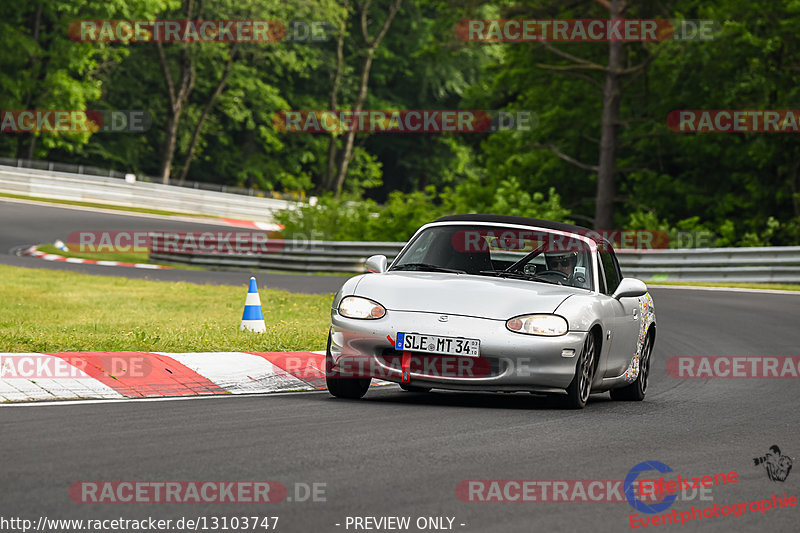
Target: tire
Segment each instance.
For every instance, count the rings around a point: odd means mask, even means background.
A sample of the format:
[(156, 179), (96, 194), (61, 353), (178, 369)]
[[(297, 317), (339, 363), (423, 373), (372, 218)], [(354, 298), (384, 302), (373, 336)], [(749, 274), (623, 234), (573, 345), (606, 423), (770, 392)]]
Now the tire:
[(591, 386), (595, 371), (597, 356), (597, 345), (594, 333), (590, 331), (587, 335), (582, 352), (576, 366), (575, 376), (567, 389), (567, 393), (564, 403), (566, 407), (574, 409), (583, 409), (587, 403), (591, 390)]
[(403, 383), (400, 384), (400, 388), (407, 392), (423, 393), (427, 393), (433, 390), (429, 387), (423, 387), (410, 385)]
[(648, 384), (652, 346), (652, 335), (647, 334), (642, 351), (639, 374), (634, 382), (627, 386), (611, 390), (610, 395), (613, 400), (622, 401), (642, 401), (645, 396)]
[(331, 353), (331, 335), (329, 332), (326, 354), (326, 382), (329, 393), (335, 397), (345, 399), (360, 399), (365, 395), (369, 388), (371, 382), (371, 378), (341, 377), (337, 371), (333, 369), (333, 361)]

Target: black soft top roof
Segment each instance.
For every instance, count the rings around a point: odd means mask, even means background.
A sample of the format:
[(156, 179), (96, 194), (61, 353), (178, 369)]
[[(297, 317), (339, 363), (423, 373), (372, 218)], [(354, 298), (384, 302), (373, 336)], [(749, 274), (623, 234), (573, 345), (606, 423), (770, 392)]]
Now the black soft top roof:
[(487, 214), (461, 214), (441, 217), (433, 222), (447, 222), (451, 221), (466, 222), (483, 222), (525, 225), (557, 230), (580, 233), (585, 235), (590, 230), (580, 226), (564, 223), (532, 218), (518, 216)]

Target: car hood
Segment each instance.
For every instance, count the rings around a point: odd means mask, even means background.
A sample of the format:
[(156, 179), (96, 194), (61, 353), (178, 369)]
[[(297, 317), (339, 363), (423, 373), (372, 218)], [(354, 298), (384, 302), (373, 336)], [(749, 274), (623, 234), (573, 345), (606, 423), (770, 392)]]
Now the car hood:
[(473, 275), (412, 271), (414, 272), (390, 272), (366, 275), (359, 281), (353, 294), (374, 300), (390, 310), (426, 312), (479, 317), (501, 320), (506, 320), (514, 316), (532, 313), (552, 313), (565, 299), (574, 294), (587, 292), (584, 290), (544, 283)]

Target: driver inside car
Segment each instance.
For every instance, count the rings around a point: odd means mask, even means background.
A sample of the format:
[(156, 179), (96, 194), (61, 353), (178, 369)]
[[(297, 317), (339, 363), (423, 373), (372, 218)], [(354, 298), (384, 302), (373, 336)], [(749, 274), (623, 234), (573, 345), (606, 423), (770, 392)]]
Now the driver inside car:
[(585, 255), (578, 252), (561, 252), (557, 253), (545, 254), (546, 268), (551, 271), (557, 272), (563, 275), (564, 279), (561, 283), (580, 288), (590, 288), (587, 277), (586, 260)]
[(570, 252), (568, 253), (545, 254), (545, 259), (548, 270), (559, 272), (570, 278), (573, 274), (577, 263), (578, 252)]

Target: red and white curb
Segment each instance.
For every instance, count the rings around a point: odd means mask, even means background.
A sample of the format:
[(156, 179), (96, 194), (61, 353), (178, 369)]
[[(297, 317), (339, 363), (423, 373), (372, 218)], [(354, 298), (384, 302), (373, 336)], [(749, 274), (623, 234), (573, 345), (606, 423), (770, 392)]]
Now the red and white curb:
[(36, 257), (48, 261), (62, 262), (78, 264), (90, 264), (104, 266), (120, 266), (147, 269), (167, 269), (171, 267), (159, 265), (111, 261), (93, 260), (60, 256), (56, 254), (48, 254), (40, 251), (34, 246), (21, 253), (23, 255)]
[[(65, 352), (61, 353), (12, 353), (0, 354), (0, 402), (21, 402), (47, 400), (146, 398), (322, 390), (326, 388), (324, 366), (325, 352), (278, 352), (256, 353), (234, 352), (181, 353), (141, 352)], [(389, 384), (379, 380), (376, 384)]]

